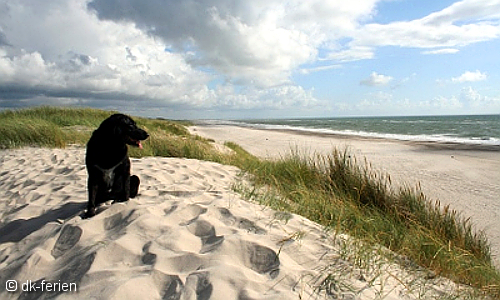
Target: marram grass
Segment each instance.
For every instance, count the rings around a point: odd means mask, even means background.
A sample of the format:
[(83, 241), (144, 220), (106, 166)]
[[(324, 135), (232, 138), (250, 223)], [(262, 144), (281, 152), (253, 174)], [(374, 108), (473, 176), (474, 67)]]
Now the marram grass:
[[(331, 229), (336, 233), (344, 232), (367, 244), (384, 246), (415, 264), (460, 283), (471, 285), (488, 296), (500, 298), (500, 273), (492, 264), (489, 245), (484, 233), (476, 230), (470, 220), (448, 207), (442, 207), (439, 202), (427, 199), (418, 188), (395, 188), (391, 185), (390, 176), (374, 171), (367, 162), (360, 163), (346, 151), (333, 150), (330, 155), (301, 155), (296, 151), (290, 155), (277, 160), (262, 160), (251, 155), (239, 146), (230, 142), (225, 145), (233, 151), (224, 154), (214, 148), (208, 140), (190, 134), (182, 124), (166, 120), (156, 120), (134, 117), (138, 125), (146, 129), (150, 135), (142, 150), (131, 148), (131, 156), (172, 156), (208, 160), (237, 166), (252, 179), (253, 187), (240, 187), (240, 191), (247, 196), (280, 211), (296, 213)], [(101, 122), (114, 112), (91, 109), (41, 107), (0, 113), (0, 149), (34, 146), (63, 148), (70, 144), (84, 145)], [(370, 261), (369, 257), (358, 256), (357, 261)]]
[(448, 207), (442, 208), (439, 203), (428, 200), (418, 188), (403, 188), (395, 190), (391, 187), (389, 177), (381, 175), (371, 169), (369, 165), (361, 166), (345, 151), (334, 150), (330, 155), (313, 157), (301, 156), (296, 153), (276, 161), (262, 161), (256, 164), (242, 167), (253, 175), (255, 185), (263, 187), (273, 187), (276, 196), (272, 197), (259, 195), (255, 187), (251, 196), (277, 209), (285, 209), (304, 216), (323, 225), (366, 241), (382, 245), (441, 275), (448, 277), (458, 282), (499, 291), (500, 274), (492, 265), (489, 244), (483, 232), (476, 231), (470, 221)]

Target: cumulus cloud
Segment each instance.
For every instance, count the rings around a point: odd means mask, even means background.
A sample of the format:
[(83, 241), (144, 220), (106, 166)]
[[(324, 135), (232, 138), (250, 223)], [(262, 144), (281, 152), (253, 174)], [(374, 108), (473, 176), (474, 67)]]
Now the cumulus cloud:
[(485, 80), (487, 79), (487, 75), (486, 74), (481, 72), (478, 70), (477, 70), (473, 72), (469, 71), (467, 71), (461, 75), (457, 77), (452, 78), (452, 82), (456, 82), (460, 83), (467, 82), (472, 82)]
[(372, 72), (369, 77), (365, 79), (360, 82), (361, 85), (372, 86), (382, 86), (386, 85), (393, 80), (393, 77), (376, 73), (377, 72)]
[(461, 100), (469, 105), (471, 108), (476, 109), (478, 108), (483, 109), (483, 113), (490, 113), (496, 109), (500, 109), (500, 97), (490, 97), (481, 95), (477, 90), (475, 90), (471, 87), (466, 87), (461, 90), (460, 97)]
[[(230, 102), (236, 107), (255, 106), (264, 107), (268, 105), (278, 108), (279, 102), (300, 105), (312, 103), (311, 94), (288, 82), (287, 73), (292, 70), (286, 57), (281, 58), (273, 57), (274, 65), (268, 65), (256, 56), (249, 60), (228, 57), (232, 53), (220, 53), (214, 56), (221, 60), (233, 60), (241, 62), (241, 68), (228, 69), (226, 76), (239, 78), (238, 71), (245, 69), (252, 70), (246, 79), (262, 78), (262, 84), (244, 89), (250, 95), (239, 95), (244, 104), (235, 103), (237, 97), (221, 92), (225, 89), (231, 89), (236, 95), (242, 90), (232, 86), (239, 81), (231, 80), (221, 83), (215, 88), (208, 88), (209, 84), (218, 75), (199, 67), (200, 64), (214, 69), (218, 62), (208, 63), (201, 53), (196, 53), (190, 49), (175, 52), (174, 48), (187, 41), (178, 36), (178, 43), (173, 39), (160, 39), (150, 33), (154, 26), (147, 30), (128, 20), (99, 20), (95, 14), (88, 10), (86, 0), (69, 1), (27, 2), (9, 1), (4, 4), (9, 8), (0, 11), (0, 28), (8, 28), (7, 32), (0, 31), (0, 98), (4, 107), (40, 103), (43, 99), (46, 103), (61, 104), (78, 103), (99, 106), (105, 101), (107, 106), (116, 107), (123, 104), (157, 107), (179, 105), (190, 107), (224, 106)], [(222, 22), (217, 11), (208, 11), (212, 22)], [(282, 84), (274, 88), (263, 89), (264, 93), (257, 93), (257, 86), (277, 84)], [(149, 3), (137, 2), (153, 10), (162, 8)], [(303, 49), (285, 43), (282, 47), (293, 49), (299, 52)], [(27, 23), (19, 27), (18, 20), (23, 20)], [(274, 97), (274, 101), (261, 99)], [(227, 51), (221, 46), (219, 51)], [(188, 29), (192, 24), (185, 24)], [(75, 98), (75, 102), (67, 101)], [(204, 36), (207, 41), (211, 38)]]
[[(53, 97), (63, 99), (74, 97), (93, 103), (98, 100), (143, 101), (152, 106), (179, 104), (195, 107), (217, 105), (220, 101), (230, 103), (231, 96), (218, 94), (221, 90), (209, 83), (218, 78), (224, 88), (232, 89), (236, 94), (248, 92), (234, 97), (232, 103), (236, 105), (235, 99), (258, 99), (275, 97), (278, 102), (289, 96), (293, 103), (312, 103), (309, 93), (289, 93), (302, 89), (291, 82), (290, 77), (302, 64), (315, 62), (319, 48), (331, 40), (345, 36), (373, 13), (376, 0), (358, 0), (347, 3), (318, 0), (305, 3), (301, 1), (233, 1), (223, 0), (201, 1), (149, 1), (127, 0), (115, 1), (61, 0), (21, 2), (10, 0), (2, 0), (0, 12), (0, 62), (2, 77), (0, 81), (3, 103), (16, 104), (8, 99)], [(310, 72), (319, 71), (319, 68), (310, 68)], [(255, 90), (263, 90), (257, 97)], [(272, 106), (277, 104), (262, 100)], [(242, 85), (249, 88), (235, 88)]]
[(315, 61), (318, 54), (318, 48), (326, 48), (342, 61), (364, 58), (370, 55), (368, 50), (363, 48), (338, 51), (326, 45), (331, 41), (347, 36), (359, 26), (359, 22), (370, 17), (378, 0), (356, 0), (347, 2), (318, 0), (304, 1), (297, 0), (281, 1), (276, 0), (260, 1), (237, 1), (221, 0), (199, 1), (192, 0), (180, 1), (156, 1), (145, 3), (139, 0), (93, 0), (87, 5), (101, 20), (132, 22), (151, 35), (157, 36), (176, 49), (189, 49), (196, 50), (195, 55), (188, 61), (194, 65), (205, 65), (217, 69), (231, 78), (264, 86), (278, 85), (287, 82), (291, 72), (302, 64)]
[[(112, 97), (126, 98), (145, 97), (151, 99), (163, 99), (174, 101), (187, 92), (202, 90), (205, 82), (210, 79), (208, 75), (193, 68), (185, 62), (183, 55), (165, 51), (165, 44), (150, 37), (131, 24), (118, 24), (110, 22), (101, 22), (87, 12), (83, 1), (75, 1), (47, 2), (48, 6), (59, 4), (59, 10), (48, 8), (38, 2), (23, 3), (14, 1), (9, 3), (8, 15), (1, 18), (13, 31), (7, 36), (12, 47), (4, 47), (0, 54), (0, 62), (3, 72), (0, 81), (3, 90), (11, 89), (15, 86), (23, 86), (28, 93), (41, 94), (55, 96), (77, 94), (84, 98), (97, 98)], [(27, 24), (20, 26), (15, 24), (16, 20), (26, 20)], [(135, 59), (131, 59), (130, 53), (135, 55)], [(60, 17), (64, 13), (69, 17)], [(161, 85), (155, 84), (159, 80)]]

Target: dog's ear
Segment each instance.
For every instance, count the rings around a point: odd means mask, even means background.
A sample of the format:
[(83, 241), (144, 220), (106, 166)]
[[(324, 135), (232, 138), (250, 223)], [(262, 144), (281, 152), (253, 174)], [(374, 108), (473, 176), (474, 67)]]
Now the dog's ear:
[(120, 137), (120, 139), (123, 135), (123, 131), (120, 126), (114, 126), (113, 131), (113, 136), (118, 137)]

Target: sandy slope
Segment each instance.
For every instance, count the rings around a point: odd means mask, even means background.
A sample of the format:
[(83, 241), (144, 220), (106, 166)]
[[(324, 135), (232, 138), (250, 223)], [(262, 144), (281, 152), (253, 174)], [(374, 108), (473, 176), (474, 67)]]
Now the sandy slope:
[[(87, 199), (84, 149), (28, 149), (0, 151), (0, 299), (198, 299), (376, 299), (430, 299), (448, 289), (455, 290), (455, 285), (443, 279), (422, 279), (389, 263), (378, 263), (370, 269), (361, 270), (345, 259), (342, 253), (349, 255), (349, 237), (338, 236), (336, 241), (318, 225), (299, 216), (281, 213), (243, 200), (229, 188), (237, 179), (237, 168), (204, 161), (170, 158), (146, 158), (132, 161), (132, 171), (142, 179), (140, 195), (126, 203), (107, 204), (100, 207), (96, 216), (90, 219), (81, 219)], [(7, 280), (16, 280), (18, 291), (8, 292)], [(77, 292), (64, 291), (64, 284), (76, 286)], [(29, 286), (38, 289), (29, 293), (20, 291)]]
[(397, 184), (406, 184), (412, 187), (419, 183), (425, 195), (434, 200), (439, 199), (442, 205), (448, 205), (452, 208), (462, 212), (464, 217), (470, 217), (477, 228), (486, 232), (492, 246), (492, 254), (496, 265), (500, 268), (500, 151), (484, 151), (480, 149), (464, 149), (455, 145), (423, 144), (407, 143), (399, 141), (376, 139), (363, 139), (346, 136), (301, 134), (297, 132), (261, 130), (232, 126), (198, 126), (190, 127), (191, 132), (212, 139), (220, 143), (227, 141), (235, 142), (251, 153), (261, 157), (274, 158), (285, 155), (292, 149), (298, 150), (303, 153), (316, 153), (327, 154), (335, 147), (342, 150), (346, 147), (361, 160), (365, 157), (374, 168), (390, 174), (392, 181)]

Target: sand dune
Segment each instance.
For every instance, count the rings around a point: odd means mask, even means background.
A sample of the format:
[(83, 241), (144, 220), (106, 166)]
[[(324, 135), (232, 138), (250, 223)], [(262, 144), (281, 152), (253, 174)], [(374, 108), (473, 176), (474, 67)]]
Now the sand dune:
[[(350, 242), (349, 237), (325, 232), (322, 227), (300, 216), (279, 212), (243, 200), (231, 190), (231, 185), (238, 180), (236, 168), (203, 161), (171, 158), (146, 158), (132, 161), (132, 171), (142, 179), (140, 195), (126, 203), (106, 204), (99, 208), (96, 216), (90, 219), (82, 219), (87, 199), (84, 149), (28, 149), (0, 151), (0, 299), (240, 299), (376, 299), (430, 299), (447, 291), (457, 292), (457, 286), (443, 278), (423, 278), (426, 272), (417, 270), (403, 270), (394, 264), (378, 261), (374, 253), (373, 260), (379, 262), (368, 269), (360, 269), (347, 260)], [(9, 280), (16, 280), (18, 290), (8, 292), (14, 288)]]

